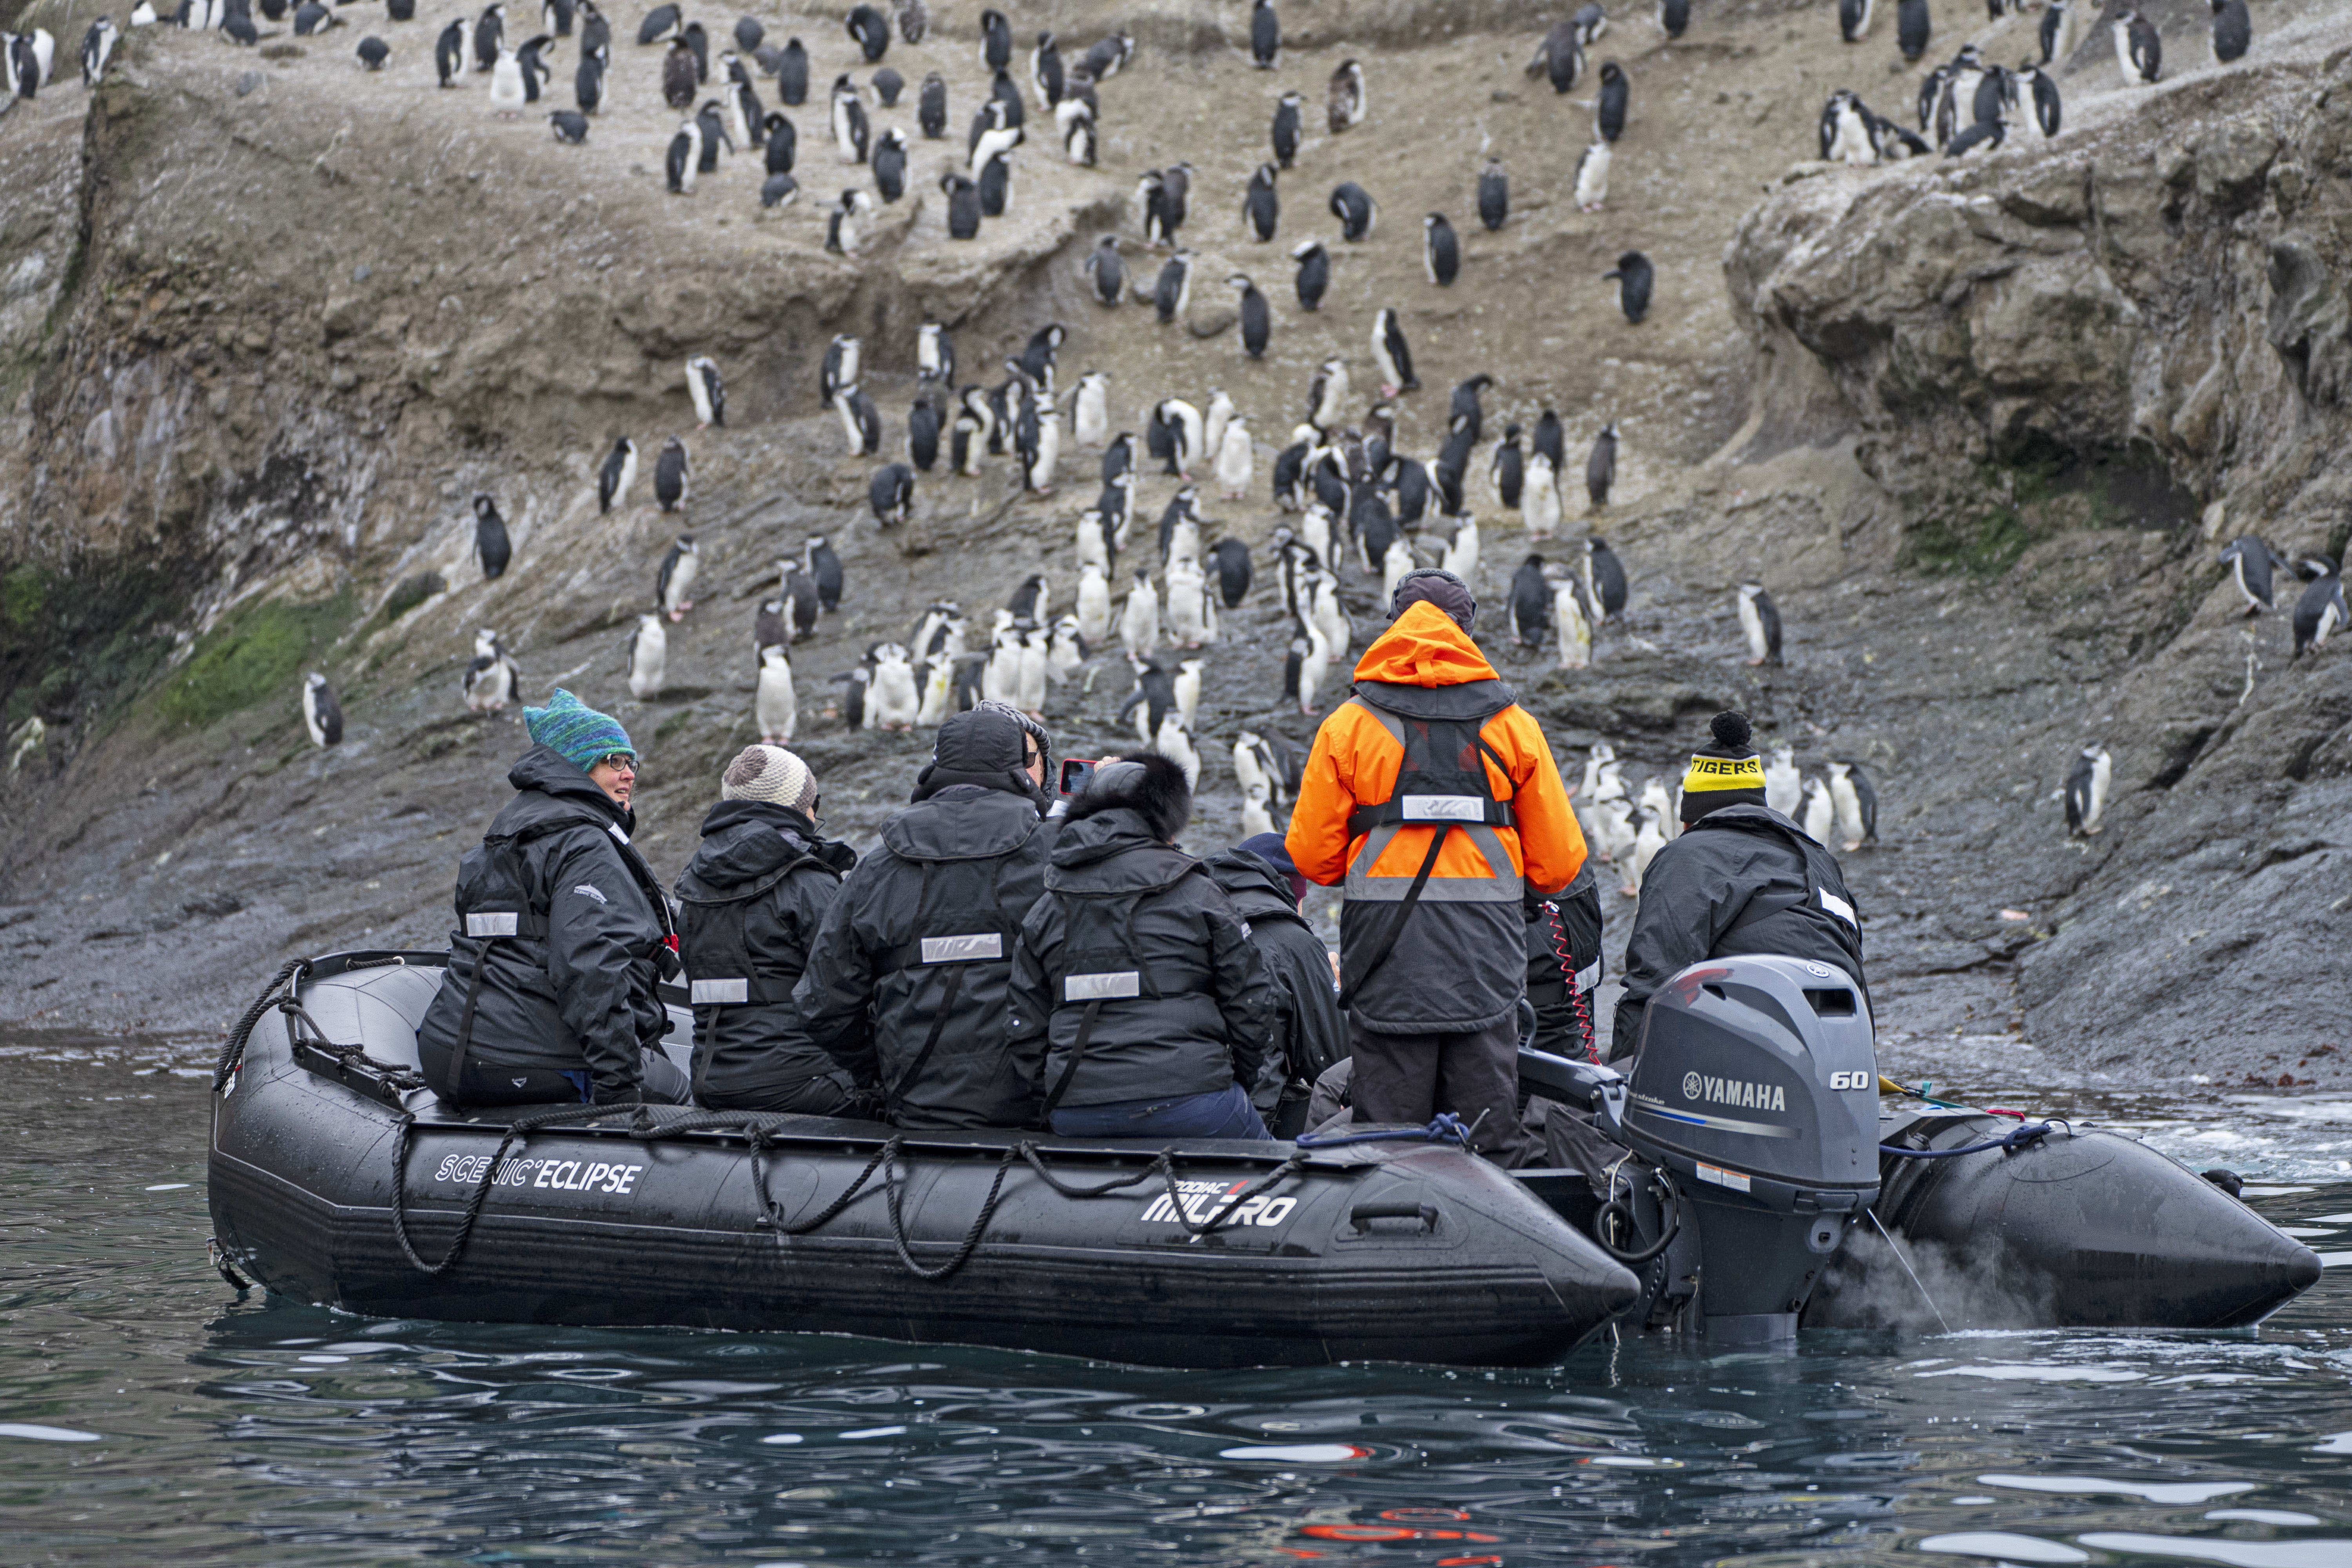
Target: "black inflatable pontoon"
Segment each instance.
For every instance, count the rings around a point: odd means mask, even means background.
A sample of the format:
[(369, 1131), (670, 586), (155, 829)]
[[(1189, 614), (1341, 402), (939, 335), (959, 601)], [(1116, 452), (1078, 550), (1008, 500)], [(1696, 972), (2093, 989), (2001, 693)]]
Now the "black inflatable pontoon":
[[(1034, 1349), (1160, 1365), (1305, 1364), (1354, 1358), (1517, 1365), (1554, 1362), (1603, 1325), (1667, 1328), (1732, 1346), (1791, 1339), (1799, 1326), (2237, 1328), (2257, 1322), (2318, 1279), (2318, 1258), (2232, 1197), (2156, 1152), (2116, 1132), (1946, 1107), (1884, 1112), (1866, 1006), (1841, 973), (1791, 958), (1746, 957), (1693, 965), (1654, 998), (1633, 1075), (1523, 1050), (1522, 1086), (1592, 1116), (1596, 1169), (1504, 1173), (1459, 1148), (1396, 1131), (1379, 1140), (1320, 1145), (1183, 1140), (1165, 1148), (997, 1131), (901, 1134), (877, 1123), (679, 1108), (509, 1108), (467, 1116), (438, 1102), (418, 1075), (414, 1032), (441, 979), (441, 954), (353, 953), (291, 965), (233, 1034), (214, 1096), (209, 1198), (225, 1275), (359, 1314), (483, 1321), (805, 1331)], [(669, 1050), (682, 1058), (689, 1016), (675, 1005)]]
[(357, 953), (312, 961), (255, 1020), (215, 1098), (208, 1182), (217, 1244), (229, 1268), (280, 1294), (370, 1315), (574, 1324), (654, 1324), (819, 1331), (1043, 1350), (1146, 1363), (1200, 1367), (1377, 1359), (1517, 1365), (1555, 1361), (1639, 1298), (1633, 1276), (1506, 1173), (1461, 1149), (1419, 1142), (1370, 1142), (1308, 1151), (1284, 1144), (1202, 1141), (1142, 1147), (1009, 1132), (898, 1135), (877, 1123), (680, 1109), (494, 1110), (475, 1121), (441, 1106), (415, 1076), (415, 1029), (441, 979), (440, 955)]

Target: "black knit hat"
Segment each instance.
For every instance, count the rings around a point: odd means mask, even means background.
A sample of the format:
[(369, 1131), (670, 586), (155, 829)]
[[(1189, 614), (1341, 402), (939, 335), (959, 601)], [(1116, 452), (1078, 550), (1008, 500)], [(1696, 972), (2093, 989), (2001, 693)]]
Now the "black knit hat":
[(1477, 607), (1475, 599), (1466, 584), (1455, 574), (1440, 568), (1422, 568), (1408, 572), (1398, 579), (1390, 611), (1391, 622), (1414, 603), (1430, 602), (1454, 620), (1465, 633), (1474, 632)]
[(1694, 753), (1685, 777), (1679, 816), (1685, 826), (1716, 810), (1737, 805), (1766, 805), (1767, 797), (1762, 763), (1750, 744), (1751, 731), (1748, 716), (1736, 710), (1717, 714), (1709, 724), (1714, 745), (1700, 748)]

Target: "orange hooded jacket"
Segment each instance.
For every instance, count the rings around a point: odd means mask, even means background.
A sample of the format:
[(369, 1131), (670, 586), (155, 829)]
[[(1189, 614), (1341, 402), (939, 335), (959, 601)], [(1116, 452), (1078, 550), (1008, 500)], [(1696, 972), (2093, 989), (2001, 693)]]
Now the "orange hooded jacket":
[[(1480, 759), (1493, 796), (1510, 805), (1516, 825), (1491, 829), (1511, 863), (1490, 867), (1471, 832), (1452, 831), (1433, 864), (1430, 890), (1415, 907), (1408, 934), (1429, 925), (1417, 945), (1451, 946), (1434, 926), (1469, 910), (1445, 899), (1444, 879), (1518, 879), (1541, 894), (1554, 893), (1577, 877), (1587, 848), (1549, 747), (1536, 719), (1514, 702), (1486, 721), (1478, 733), (1495, 757)], [(1391, 797), (1405, 752), (1386, 723), (1360, 701), (1349, 700), (1322, 722), (1307, 763), (1285, 842), (1302, 875), (1327, 887), (1342, 881), (1370, 836), (1349, 832), (1349, 818), (1356, 808)], [(1366, 649), (1354, 672), (1356, 681), (1425, 689), (1497, 681), (1499, 678), (1468, 635), (1433, 604), (1413, 604)], [(1408, 825), (1398, 830), (1377, 860), (1359, 872), (1409, 881), (1420, 868), (1436, 827)], [(1461, 997), (1462, 1006), (1450, 1011), (1413, 1002), (1404, 1007), (1424, 1024), (1471, 1027), (1516, 1003), (1517, 985), (1507, 999)], [(1524, 963), (1514, 906), (1507, 960), (1496, 954), (1492, 989), (1504, 989), (1507, 971), (1523, 984)], [(1367, 1003), (1398, 1027), (1409, 1021), (1376, 994), (1359, 992), (1359, 1013)], [(1352, 898), (1343, 912), (1343, 956), (1360, 927)], [(1475, 939), (1480, 950), (1503, 940), (1499, 927)]]

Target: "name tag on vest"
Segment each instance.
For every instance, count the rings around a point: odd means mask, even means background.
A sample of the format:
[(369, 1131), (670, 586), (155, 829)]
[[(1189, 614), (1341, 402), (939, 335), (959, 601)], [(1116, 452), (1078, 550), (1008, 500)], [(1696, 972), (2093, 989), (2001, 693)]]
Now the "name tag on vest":
[(1823, 889), (1817, 889), (1817, 899), (1823, 909), (1851, 927), (1858, 927), (1855, 912), (1852, 905)]
[(1003, 958), (1002, 933), (985, 933), (925, 938), (920, 941), (921, 962), (926, 964), (996, 960)]
[(1068, 975), (1064, 979), (1065, 1002), (1089, 1002), (1136, 997), (1139, 996), (1139, 972), (1126, 971)]
[(1407, 821), (1460, 821), (1476, 823), (1484, 820), (1486, 802), (1479, 797), (1456, 795), (1407, 795), (1402, 797), (1402, 812)]
[(519, 915), (515, 912), (478, 912), (466, 915), (467, 935), (470, 938), (514, 937), (518, 934)]
[(718, 1005), (744, 1004), (748, 1002), (748, 980), (741, 978), (695, 980), (690, 983), (690, 1005)]

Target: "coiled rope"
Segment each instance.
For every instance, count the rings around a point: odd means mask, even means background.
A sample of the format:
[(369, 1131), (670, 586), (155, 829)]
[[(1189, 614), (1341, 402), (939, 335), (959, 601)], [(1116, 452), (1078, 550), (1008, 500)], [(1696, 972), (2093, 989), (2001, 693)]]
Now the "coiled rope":
[(273, 1005), (294, 1001), (294, 991), (290, 984), (307, 966), (307, 961), (299, 959), (285, 963), (232, 1028), (216, 1062), (212, 1089), (218, 1094), (239, 1067), (252, 1030)]

